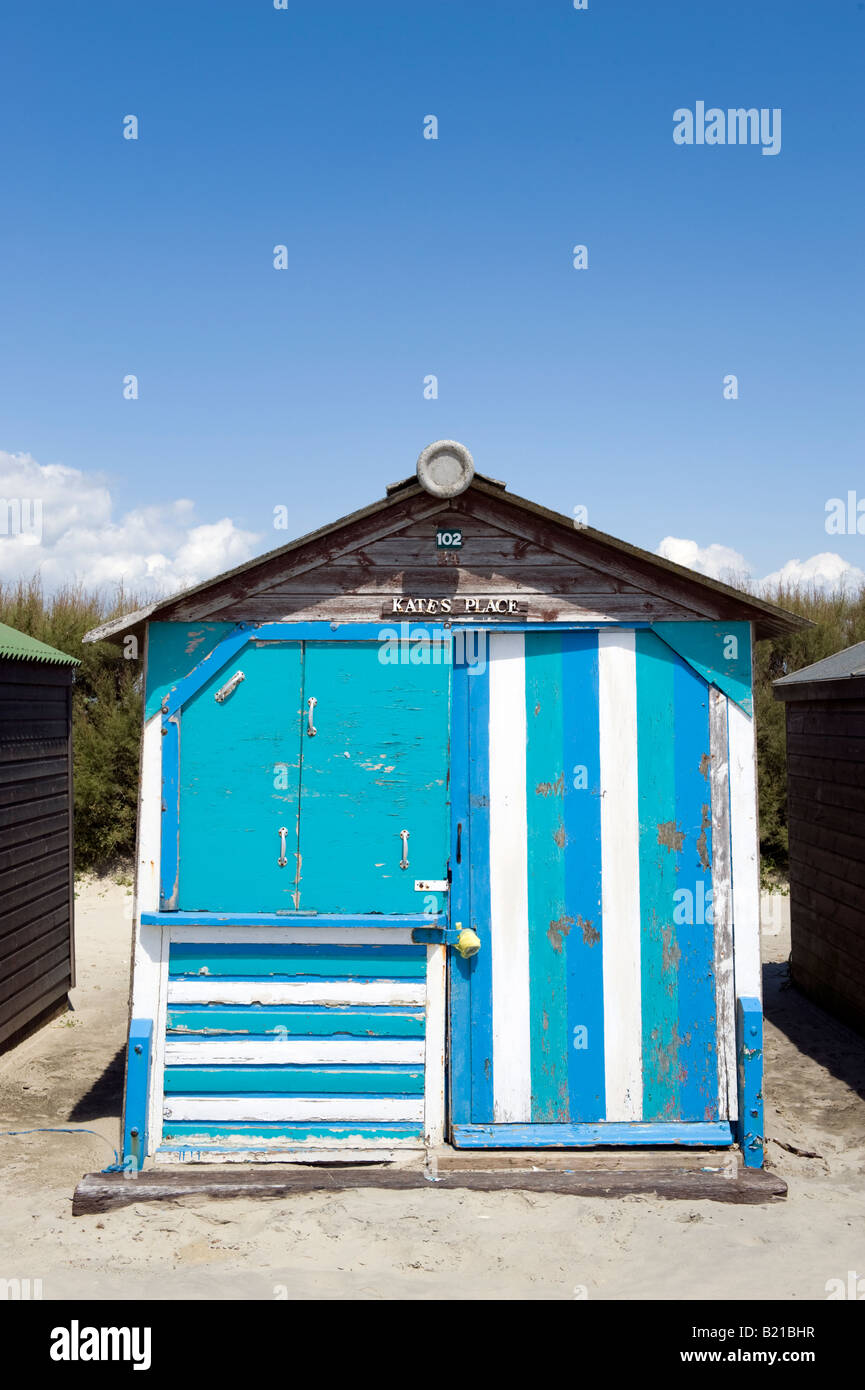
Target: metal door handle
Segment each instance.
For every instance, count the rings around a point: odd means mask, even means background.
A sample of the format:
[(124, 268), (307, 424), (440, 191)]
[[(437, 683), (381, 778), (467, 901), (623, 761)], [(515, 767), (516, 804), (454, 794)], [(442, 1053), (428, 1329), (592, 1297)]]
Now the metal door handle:
[(308, 704), (308, 727), (307, 732), (310, 737), (315, 736), (317, 731), (313, 723), (313, 712), (314, 708), (318, 702), (315, 697), (309, 697), (307, 702)]
[(284, 867), (287, 865), (286, 844), (286, 839), (288, 831), (287, 827), (280, 827), (278, 832), (280, 836), (280, 856), (278, 860), (279, 867)]
[(400, 863), (400, 867), (403, 871), (409, 867), (408, 852), (408, 840), (410, 831), (403, 830), (399, 833), (402, 840), (402, 858)]
[(215, 693), (214, 698), (216, 702), (221, 703), (231, 694), (238, 684), (245, 680), (245, 676), (243, 670), (239, 670)]

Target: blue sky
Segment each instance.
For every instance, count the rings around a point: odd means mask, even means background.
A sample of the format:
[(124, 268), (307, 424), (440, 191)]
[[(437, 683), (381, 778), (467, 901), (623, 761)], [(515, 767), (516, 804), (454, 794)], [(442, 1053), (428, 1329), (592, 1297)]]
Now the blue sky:
[[(2, 11), (0, 302), (0, 474), (0, 496), (44, 480), (46, 542), (15, 563), (105, 578), (152, 551), (160, 583), (200, 577), (288, 538), (271, 530), (272, 507), (286, 503), (297, 535), (382, 495), (385, 483), (409, 474), (423, 445), (446, 436), (468, 443), (479, 470), (562, 512), (586, 504), (591, 524), (653, 550), (669, 535), (740, 553), (760, 576), (828, 550), (865, 569), (865, 537), (825, 534), (826, 499), (865, 488), (862, 460), (863, 3), (858, 0), (736, 0), (720, 5), (558, 0), (365, 3), (252, 0), (151, 0), (145, 5), (7, 0)], [(672, 112), (696, 104), (782, 109), (782, 150), (772, 158), (751, 146), (676, 146)], [(588, 270), (572, 268), (574, 244), (588, 245)], [(139, 140), (122, 139), (125, 115), (139, 117)], [(122, 399), (126, 374), (138, 375), (139, 400)], [(274, 245), (288, 246), (289, 269), (273, 269)], [(438, 116), (439, 140), (423, 139), (425, 115)], [(723, 378), (736, 374), (740, 398), (724, 400)], [(438, 400), (423, 399), (426, 375), (438, 376)]]

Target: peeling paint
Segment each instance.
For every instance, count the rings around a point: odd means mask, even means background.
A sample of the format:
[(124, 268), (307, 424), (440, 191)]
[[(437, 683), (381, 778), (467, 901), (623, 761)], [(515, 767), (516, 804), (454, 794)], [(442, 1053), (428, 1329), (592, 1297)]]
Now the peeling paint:
[[(681, 955), (681, 951), (676, 941), (673, 926), (667, 926), (662, 929), (662, 961), (664, 973), (671, 972), (677, 975)], [(671, 983), (675, 986), (676, 980)], [(671, 994), (675, 991), (671, 989)]]
[(535, 793), (544, 797), (552, 795), (563, 797), (564, 789), (564, 773), (562, 772), (555, 782), (541, 782), (535, 789)]
[(600, 933), (598, 929), (594, 928), (591, 919), (585, 920), (578, 916), (577, 919), (577, 924), (581, 929), (583, 941), (587, 946), (595, 946), (600, 940)]
[(685, 838), (685, 832), (676, 829), (676, 822), (672, 821), (659, 823), (657, 830), (657, 843), (671, 852), (677, 852), (681, 851)]
[(556, 921), (551, 922), (547, 932), (548, 938), (553, 948), (559, 955), (562, 951), (563, 938), (568, 935), (574, 923), (574, 918), (564, 915)]
[(708, 871), (710, 867), (710, 859), (706, 831), (711, 827), (711, 820), (710, 807), (703, 803), (702, 810), (701, 830), (696, 843), (697, 852), (703, 869)]
[(564, 825), (560, 825), (553, 833), (553, 838), (556, 844), (560, 849), (564, 849), (567, 841)]
[(706, 753), (702, 755), (700, 762), (699, 769), (701, 774), (705, 780), (708, 780), (711, 766), (711, 759), (710, 754)]

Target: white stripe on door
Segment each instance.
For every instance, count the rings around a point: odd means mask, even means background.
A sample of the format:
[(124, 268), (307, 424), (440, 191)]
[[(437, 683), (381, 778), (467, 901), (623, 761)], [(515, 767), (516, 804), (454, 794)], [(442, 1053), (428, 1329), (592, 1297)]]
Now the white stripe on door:
[(500, 633), (489, 636), (489, 688), (490, 710), (489, 741), (490, 884), (494, 1121), (498, 1123), (528, 1122), (531, 1118), (530, 1013), (527, 857), (525, 661), (524, 633)]
[(426, 996), (425, 982), (414, 980), (377, 981), (323, 980), (319, 982), (268, 982), (253, 980), (226, 980), (211, 976), (197, 979), (173, 978), (168, 983), (168, 1003), (173, 1004), (238, 1004), (340, 1006), (390, 1005), (399, 1006), (424, 1005)]
[(352, 1123), (423, 1122), (423, 1098), (362, 1097), (283, 1098), (254, 1096), (222, 1097), (201, 1097), (173, 1095), (165, 1098), (164, 1118), (175, 1122), (249, 1122)]
[(422, 1069), (424, 1062), (424, 1041), (408, 1039), (340, 1039), (318, 1038), (280, 1039), (274, 1037), (258, 1040), (231, 1038), (168, 1038), (164, 1056), (166, 1066), (300, 1065), (340, 1066), (345, 1065), (411, 1065)]
[(636, 1121), (642, 1119), (641, 976), (636, 671), (635, 635), (633, 631), (599, 631), (599, 675), (603, 958), (606, 1113), (607, 1121)]
[(760, 936), (760, 877), (756, 787), (755, 721), (732, 701), (728, 702), (731, 809), (733, 936), (735, 947), (735, 988), (737, 997), (748, 996), (762, 998), (762, 982)]

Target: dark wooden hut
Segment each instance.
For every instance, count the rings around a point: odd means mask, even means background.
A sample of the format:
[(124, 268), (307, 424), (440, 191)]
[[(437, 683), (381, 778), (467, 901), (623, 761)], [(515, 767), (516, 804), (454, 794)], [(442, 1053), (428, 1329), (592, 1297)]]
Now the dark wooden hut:
[(774, 697), (786, 703), (788, 803), (791, 899), (791, 973), (797, 986), (854, 1028), (865, 1034), (865, 760), (865, 645), (864, 641), (775, 682)]
[(71, 704), (72, 681), (77, 659), (0, 623), (0, 1046), (58, 1008), (74, 983)]

